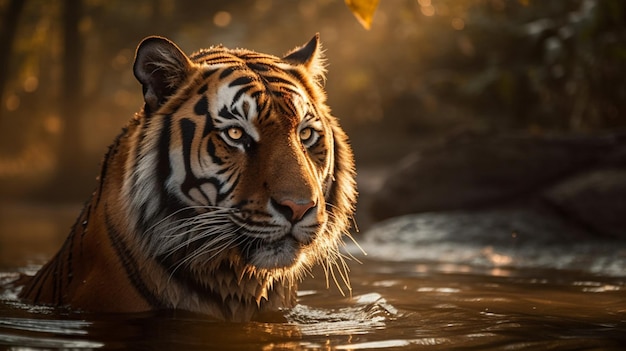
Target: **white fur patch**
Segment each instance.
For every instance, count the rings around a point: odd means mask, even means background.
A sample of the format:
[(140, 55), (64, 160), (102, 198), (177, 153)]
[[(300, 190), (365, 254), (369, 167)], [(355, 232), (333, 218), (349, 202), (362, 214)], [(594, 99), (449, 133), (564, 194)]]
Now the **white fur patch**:
[[(242, 90), (240, 86), (229, 87), (228, 85), (223, 85), (218, 89), (216, 101), (210, 105), (212, 109), (210, 112), (214, 118), (214, 122), (217, 129), (224, 129), (233, 126), (237, 126), (241, 128), (254, 140), (258, 142), (260, 139), (260, 134), (253, 122), (258, 118), (259, 113), (256, 99), (245, 93), (241, 94), (238, 100), (234, 100), (236, 93)], [(221, 117), (219, 114), (223, 107), (226, 107), (230, 113), (236, 117), (236, 119), (229, 119)]]

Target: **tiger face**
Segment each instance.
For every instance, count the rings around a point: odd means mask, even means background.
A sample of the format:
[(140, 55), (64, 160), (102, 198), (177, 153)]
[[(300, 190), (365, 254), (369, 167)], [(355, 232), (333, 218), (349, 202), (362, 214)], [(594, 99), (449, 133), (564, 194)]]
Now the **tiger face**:
[(230, 217), (238, 232), (240, 251), (245, 261), (259, 268), (291, 267), (296, 261), (302, 248), (310, 244), (325, 227), (327, 217), (324, 193), (332, 175), (329, 151), (332, 147), (332, 133), (322, 121), (323, 115), (314, 105), (296, 79), (280, 87), (266, 86), (268, 79), (244, 65), (235, 69), (231, 66), (225, 71), (218, 70), (207, 78), (199, 88), (195, 99), (184, 102), (176, 113), (182, 117), (172, 127), (172, 134), (180, 137), (170, 141), (171, 176), (167, 181), (167, 190), (185, 205), (204, 211), (213, 207), (234, 209)]
[(129, 206), (145, 249), (174, 273), (200, 282), (225, 265), (253, 274), (293, 277), (301, 274), (302, 269), (316, 263), (331, 265), (340, 257), (338, 246), (348, 229), (356, 198), (352, 154), (345, 135), (327, 107), (321, 85), (324, 70), (317, 35), (309, 43), (281, 58), (245, 50), (232, 50), (216, 47), (187, 56), (168, 40), (155, 37), (146, 39), (138, 48), (134, 71), (143, 88), (145, 101), (144, 114), (137, 123), (142, 124), (140, 142), (135, 148), (124, 186)]

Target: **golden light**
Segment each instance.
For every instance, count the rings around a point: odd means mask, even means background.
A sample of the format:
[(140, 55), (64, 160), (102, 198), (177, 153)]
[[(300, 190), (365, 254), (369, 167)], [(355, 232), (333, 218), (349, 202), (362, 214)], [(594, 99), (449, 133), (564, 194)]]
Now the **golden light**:
[(21, 101), (19, 97), (15, 94), (10, 94), (7, 98), (5, 102), (6, 109), (9, 111), (14, 111), (18, 109), (20, 105)]
[(219, 11), (214, 15), (213, 20), (214, 24), (218, 27), (227, 27), (230, 23), (232, 19), (232, 17), (230, 13), (226, 11)]
[(465, 23), (463, 19), (456, 17), (451, 20), (451, 25), (453, 29), (458, 30), (463, 30), (465, 26)]
[(62, 122), (60, 118), (58, 116), (54, 115), (50, 115), (45, 118), (43, 122), (45, 130), (49, 133), (52, 134), (57, 134), (61, 131), (62, 127)]
[(513, 257), (503, 254), (497, 253), (493, 246), (486, 246), (481, 252), (484, 256), (487, 259), (496, 266), (505, 266), (513, 264)]
[(28, 76), (23, 82), (23, 88), (25, 92), (31, 93), (37, 90), (38, 86), (38, 78), (34, 76)]

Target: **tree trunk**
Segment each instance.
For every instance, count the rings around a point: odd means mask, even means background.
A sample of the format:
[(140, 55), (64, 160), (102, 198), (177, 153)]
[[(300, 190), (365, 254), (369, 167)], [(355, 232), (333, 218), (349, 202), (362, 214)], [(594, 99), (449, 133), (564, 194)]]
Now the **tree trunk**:
[(82, 0), (63, 0), (62, 33), (63, 37), (62, 82), (59, 106), (63, 121), (63, 126), (59, 151), (56, 176), (52, 180), (44, 191), (44, 197), (56, 201), (74, 201), (87, 198), (93, 184), (85, 181), (85, 177), (91, 177), (95, 176), (82, 163), (85, 158), (82, 134), (83, 104), (83, 57), (84, 45), (79, 30), (79, 24), (83, 12), (82, 5)]

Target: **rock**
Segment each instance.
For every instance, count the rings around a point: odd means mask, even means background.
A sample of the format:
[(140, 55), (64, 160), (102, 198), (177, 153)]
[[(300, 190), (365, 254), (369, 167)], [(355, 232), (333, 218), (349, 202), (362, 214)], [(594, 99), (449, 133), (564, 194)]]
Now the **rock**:
[[(549, 199), (559, 212), (562, 206), (564, 212), (579, 217), (581, 212), (588, 210), (569, 203), (579, 201), (572, 191), (583, 186), (559, 188), (557, 184), (581, 173), (608, 166), (619, 168), (626, 164), (626, 137), (622, 135), (597, 137), (509, 136), (483, 136), (462, 138), (416, 152), (406, 159), (385, 181), (381, 189), (374, 196), (371, 209), (372, 216), (378, 220), (410, 213), (497, 208), (521, 201), (528, 203)], [(607, 214), (624, 208), (618, 196), (609, 196), (610, 190), (600, 192), (586, 189), (587, 197), (591, 202), (591, 196), (597, 212)], [(626, 181), (623, 177), (615, 176), (601, 185), (624, 189)], [(598, 223), (589, 224), (603, 233), (606, 227)], [(553, 189), (548, 197), (542, 195), (545, 189)], [(613, 211), (601, 208), (617, 206)], [(603, 216), (598, 214), (597, 221), (604, 221)], [(617, 225), (610, 224), (611, 229)]]
[(619, 169), (605, 169), (593, 170), (570, 178), (547, 190), (544, 195), (546, 199), (556, 207), (562, 213), (573, 221), (579, 223), (591, 231), (603, 235), (626, 239), (626, 168)]

